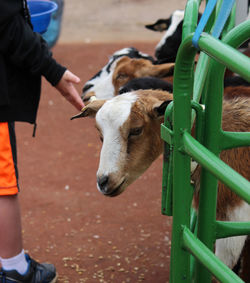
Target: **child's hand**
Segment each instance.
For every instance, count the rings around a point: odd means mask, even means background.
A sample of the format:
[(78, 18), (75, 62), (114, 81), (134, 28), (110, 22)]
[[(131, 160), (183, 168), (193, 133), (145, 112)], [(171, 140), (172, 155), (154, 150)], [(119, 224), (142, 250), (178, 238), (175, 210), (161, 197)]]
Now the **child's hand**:
[(55, 86), (60, 93), (74, 106), (78, 109), (76, 110), (81, 110), (84, 106), (84, 104), (79, 94), (74, 86), (74, 84), (78, 84), (80, 81), (80, 79), (75, 75), (68, 70), (66, 70), (58, 84)]

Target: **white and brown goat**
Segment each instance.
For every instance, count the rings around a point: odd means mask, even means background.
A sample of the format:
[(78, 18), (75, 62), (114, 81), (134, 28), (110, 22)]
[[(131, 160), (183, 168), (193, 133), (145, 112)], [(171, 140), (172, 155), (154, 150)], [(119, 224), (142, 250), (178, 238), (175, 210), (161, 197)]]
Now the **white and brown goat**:
[[(108, 70), (110, 72), (100, 71), (101, 75), (93, 79), (91, 83), (86, 83), (84, 88), (83, 99), (84, 103), (86, 104), (90, 103), (93, 99), (109, 99), (128, 90), (147, 89), (160, 89), (172, 92), (172, 76), (174, 69), (174, 63), (168, 63), (157, 65), (154, 64), (151, 60), (143, 58), (132, 58), (123, 55), (117, 58), (107, 67), (103, 68)], [(242, 92), (239, 90), (243, 87), (245, 88), (249, 87), (249, 83), (237, 76), (233, 76), (229, 77), (226, 77), (224, 82), (225, 90), (225, 94), (231, 96), (240, 96)], [(246, 95), (244, 91), (244, 96)]]
[[(101, 100), (96, 100), (86, 106), (81, 114), (74, 117), (96, 117), (96, 126), (103, 141), (99, 166), (97, 173), (97, 186), (99, 191), (106, 196), (113, 197), (119, 195), (147, 169), (152, 163), (163, 151), (163, 142), (160, 135), (160, 126), (163, 121), (163, 117), (166, 107), (172, 100), (172, 94), (163, 91), (143, 90), (123, 94), (107, 101)], [(233, 99), (225, 99), (223, 103), (223, 117), (222, 126), (224, 131), (250, 131), (250, 99), (246, 97), (238, 97)], [(218, 184), (218, 192), (217, 219), (229, 221), (250, 221), (250, 206), (229, 190), (221, 183)], [(219, 258), (232, 269), (236, 264), (245, 243), (246, 236), (240, 236), (223, 239), (216, 240), (216, 253)], [(221, 159), (249, 180), (250, 178), (250, 151), (249, 147), (241, 147), (221, 152)], [(200, 166), (199, 165), (192, 176), (196, 189), (195, 196), (197, 196), (199, 189)], [(194, 197), (194, 206), (197, 207), (198, 198)]]
[[(109, 90), (112, 80), (111, 81), (112, 75), (109, 74), (112, 73), (118, 60), (125, 56), (129, 57), (130, 58), (145, 59), (149, 61), (154, 62), (154, 58), (149, 55), (141, 52), (135, 48), (133, 47), (129, 47), (127, 48), (123, 48), (115, 52), (110, 56), (108, 61), (106, 65), (100, 70), (90, 79), (85, 83), (83, 88), (82, 91), (82, 96), (83, 100), (86, 100), (86, 102), (90, 102), (85, 97), (89, 92), (96, 93), (97, 98), (102, 99), (107, 99), (111, 98), (110, 93), (113, 89)], [(100, 98), (99, 95), (98, 97), (100, 89), (104, 89), (105, 88), (104, 94), (103, 92)], [(104, 97), (107, 95), (109, 97)]]
[[(83, 93), (82, 98), (85, 104), (91, 102), (93, 97), (99, 99), (110, 99), (115, 96), (119, 94), (120, 89), (127, 83), (133, 79), (137, 78), (146, 77), (152, 77), (161, 78), (169, 76), (173, 74), (174, 67), (174, 63), (168, 63), (164, 64), (156, 65), (149, 59), (145, 57), (138, 58), (130, 57), (126, 55), (121, 55), (123, 56), (115, 57), (116, 59), (112, 61), (108, 68), (106, 66), (98, 73), (102, 72), (99, 76), (94, 78), (86, 83), (83, 89)], [(103, 69), (108, 69), (108, 71), (103, 71)]]

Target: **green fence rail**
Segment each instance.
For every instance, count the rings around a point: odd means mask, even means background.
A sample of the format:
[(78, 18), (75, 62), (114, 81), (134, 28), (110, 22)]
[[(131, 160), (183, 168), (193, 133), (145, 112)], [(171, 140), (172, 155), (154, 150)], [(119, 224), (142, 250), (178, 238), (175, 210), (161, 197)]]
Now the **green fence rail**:
[[(173, 217), (170, 274), (170, 282), (174, 283), (185, 282), (206, 283), (211, 282), (213, 275), (221, 282), (228, 283), (243, 282), (239, 277), (217, 258), (213, 252), (214, 244), (216, 239), (233, 236), (250, 234), (250, 222), (241, 222), (243, 223), (216, 221), (217, 188), (219, 180), (248, 203), (250, 203), (250, 182), (232, 169), (219, 158), (220, 152), (225, 149), (244, 146), (250, 146), (250, 133), (232, 132), (224, 132), (221, 127), (224, 73), (226, 67), (238, 74), (246, 80), (250, 82), (250, 59), (235, 49), (250, 37), (250, 21), (246, 21), (236, 27), (234, 27), (235, 8), (231, 13), (224, 28), (221, 41), (213, 37), (208, 33), (212, 29), (222, 1), (218, 1), (216, 8), (198, 42), (201, 53), (195, 69), (195, 58), (197, 51), (192, 44), (192, 38), (196, 27), (200, 2), (199, 0), (188, 0), (186, 7), (183, 28), (183, 39), (177, 55), (174, 76), (174, 102), (168, 106), (165, 115), (165, 120), (161, 127), (161, 134), (164, 141), (164, 154), (162, 192), (162, 213)], [(191, 205), (194, 191), (191, 181), (191, 160), (194, 160), (202, 165), (201, 183), (198, 213), (194, 212)], [(196, 130), (195, 139), (191, 134), (194, 119), (196, 119)], [(205, 110), (199, 103), (201, 101), (205, 106)]]

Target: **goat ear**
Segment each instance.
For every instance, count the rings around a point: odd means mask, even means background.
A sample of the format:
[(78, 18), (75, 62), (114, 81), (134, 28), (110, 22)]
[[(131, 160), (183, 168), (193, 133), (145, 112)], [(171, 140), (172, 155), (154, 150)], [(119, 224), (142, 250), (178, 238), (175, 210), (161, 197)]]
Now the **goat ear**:
[(169, 19), (161, 19), (157, 20), (154, 24), (151, 24), (145, 25), (146, 28), (151, 30), (161, 32), (167, 30), (167, 29), (169, 26)]
[(160, 101), (158, 102), (153, 105), (153, 111), (154, 115), (156, 118), (160, 118), (160, 117), (164, 116), (165, 112), (166, 109), (168, 105), (172, 100), (165, 100), (164, 102)]
[(95, 117), (95, 116), (98, 111), (103, 105), (106, 101), (107, 100), (95, 100), (89, 104), (82, 109), (80, 113), (72, 117), (71, 120), (78, 118), (85, 117)]
[(174, 69), (175, 64), (173, 63), (163, 63), (165, 64), (154, 65), (152, 64), (151, 68), (148, 69), (148, 73), (147, 76), (158, 77), (158, 78), (162, 78), (173, 75)]
[(136, 77), (142, 77), (149, 76), (154, 77), (161, 78), (173, 75), (174, 69), (175, 64), (174, 63), (154, 64), (147, 60), (143, 59), (132, 59), (130, 63), (131, 66), (132, 64), (135, 70)]

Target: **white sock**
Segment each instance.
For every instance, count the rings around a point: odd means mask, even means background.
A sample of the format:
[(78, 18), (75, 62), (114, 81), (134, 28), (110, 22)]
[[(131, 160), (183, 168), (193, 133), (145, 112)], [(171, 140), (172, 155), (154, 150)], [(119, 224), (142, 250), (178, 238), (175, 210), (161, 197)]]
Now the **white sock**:
[(3, 269), (7, 271), (10, 270), (16, 270), (20, 275), (25, 274), (28, 268), (28, 263), (25, 256), (24, 250), (22, 250), (21, 253), (13, 257), (5, 259), (1, 258), (1, 264)]

